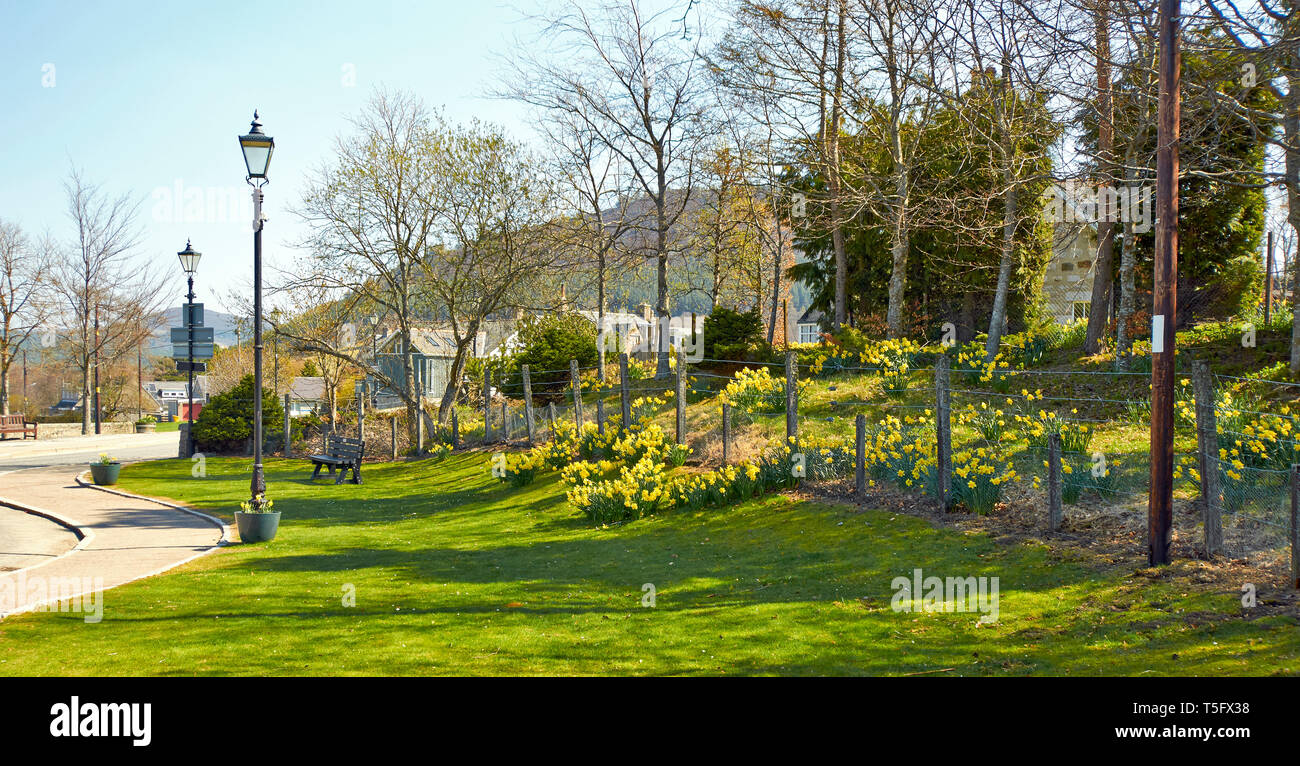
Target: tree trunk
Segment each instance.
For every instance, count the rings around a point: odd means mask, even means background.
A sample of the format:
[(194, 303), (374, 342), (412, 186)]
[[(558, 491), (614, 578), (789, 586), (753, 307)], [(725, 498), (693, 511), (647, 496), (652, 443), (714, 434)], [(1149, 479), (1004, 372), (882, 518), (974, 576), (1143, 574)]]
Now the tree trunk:
[(1100, 0), (1097, 11), (1096, 30), (1097, 60), (1098, 156), (1101, 184), (1107, 188), (1099, 197), (1098, 249), (1093, 268), (1094, 274), (1085, 347), (1086, 354), (1099, 353), (1111, 302), (1114, 233), (1113, 210), (1109, 205), (1115, 200), (1112, 193), (1113, 117), (1109, 65), (1108, 0)]
[(82, 436), (90, 432), (90, 410), (91, 406), (90, 391), (90, 363), (91, 357), (89, 353), (82, 356)]
[(1004, 159), (1004, 179), (1007, 184), (1004, 208), (1003, 239), (998, 278), (985, 350), (987, 359), (992, 360), (997, 353), (1006, 319), (1010, 275), (1015, 253), (1015, 234), (1017, 214), (1017, 198), (1010, 156)]
[[(1283, 122), (1286, 142), (1285, 165), (1288, 211), (1288, 220), (1295, 232), (1300, 233), (1300, 147), (1296, 144), (1300, 139), (1300, 74), (1288, 75), (1288, 92), (1285, 100), (1286, 110)], [(1293, 293), (1293, 314), (1289, 369), (1293, 376), (1300, 373), (1300, 306), (1296, 305), (1300, 290), (1300, 268), (1298, 268)]]
[(827, 145), (830, 168), (829, 183), (831, 194), (830, 207), (835, 268), (835, 295), (832, 329), (837, 330), (847, 322), (847, 261), (843, 228), (841, 199), (842, 187), (840, 153), (840, 125), (842, 118), (842, 105), (846, 51), (846, 32), (847, 0), (840, 0), (837, 15), (837, 42), (831, 115)]
[[(1117, 318), (1116, 369), (1123, 370), (1128, 369), (1129, 353), (1132, 341), (1128, 333), (1128, 324), (1135, 310), (1135, 233), (1133, 221), (1129, 220), (1123, 223), (1120, 274), (1120, 298)], [(1124, 173), (1126, 188), (1133, 188), (1136, 157), (1136, 147), (1131, 144), (1125, 154)]]
[(775, 257), (772, 299), (767, 340), (770, 345), (774, 343), (777, 324), (781, 289), (781, 273), (783, 262), (783, 235), (780, 230), (781, 223), (777, 219), (777, 248)]

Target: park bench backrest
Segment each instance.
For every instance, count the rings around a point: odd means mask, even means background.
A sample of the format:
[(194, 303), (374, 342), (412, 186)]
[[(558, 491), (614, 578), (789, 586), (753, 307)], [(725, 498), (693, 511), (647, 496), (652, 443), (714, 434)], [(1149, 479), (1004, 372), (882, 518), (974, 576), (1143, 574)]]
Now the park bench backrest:
[(0, 425), (7, 426), (20, 426), (24, 425), (24, 415), (20, 413), (16, 414), (12, 414), (0, 415)]
[(332, 457), (353, 461), (360, 460), (364, 451), (364, 444), (359, 440), (336, 436), (331, 436), (329, 440), (328, 453)]

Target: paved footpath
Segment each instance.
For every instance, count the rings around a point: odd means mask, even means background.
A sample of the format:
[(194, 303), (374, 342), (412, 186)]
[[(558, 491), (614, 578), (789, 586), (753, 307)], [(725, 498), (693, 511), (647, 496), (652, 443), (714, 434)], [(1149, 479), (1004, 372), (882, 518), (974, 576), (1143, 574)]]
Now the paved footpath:
[(226, 532), (218, 522), (147, 499), (125, 497), (77, 484), (76, 475), (85, 469), (84, 465), (57, 465), (0, 474), (0, 503), (12, 503), (55, 515), (78, 529), (84, 537), (79, 541), (67, 528), (0, 504), (0, 536), (8, 530), (23, 530), (24, 534), (0, 537), (0, 553), (8, 553), (24, 568), (0, 572), (0, 611), (0, 615), (30, 610), (40, 605), (45, 584), (67, 582), (66, 577), (94, 583), (94, 590), (107, 589), (160, 572), (217, 549)]

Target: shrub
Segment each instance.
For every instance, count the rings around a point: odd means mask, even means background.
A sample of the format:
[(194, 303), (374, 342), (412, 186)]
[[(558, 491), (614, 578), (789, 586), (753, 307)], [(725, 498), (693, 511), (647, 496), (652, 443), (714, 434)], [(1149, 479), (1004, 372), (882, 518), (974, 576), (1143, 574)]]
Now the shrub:
[(595, 325), (577, 313), (526, 318), (520, 322), (517, 335), (519, 347), (510, 360), (504, 385), (514, 390), (523, 390), (518, 371), (525, 364), (530, 367), (531, 385), (534, 393), (561, 393), (570, 385), (570, 361), (576, 359), (580, 367), (593, 367), (599, 362)]
[(752, 360), (754, 355), (762, 352), (763, 340), (763, 322), (757, 310), (742, 313), (720, 306), (715, 306), (711, 313), (704, 318), (702, 328), (704, 357), (708, 359), (747, 361)]
[[(252, 375), (246, 375), (232, 390), (215, 395), (201, 411), (194, 425), (193, 433), (196, 449), (206, 452), (242, 452), (253, 432), (254, 389)], [(265, 428), (274, 428), (283, 422), (284, 411), (275, 393), (264, 388), (262, 392), (262, 408), (265, 440), (272, 443), (280, 431)]]

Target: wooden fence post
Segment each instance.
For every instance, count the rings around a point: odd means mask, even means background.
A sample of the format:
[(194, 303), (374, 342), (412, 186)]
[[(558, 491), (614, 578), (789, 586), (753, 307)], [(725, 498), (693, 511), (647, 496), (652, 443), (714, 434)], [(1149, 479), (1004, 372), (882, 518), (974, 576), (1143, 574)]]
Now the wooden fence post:
[(490, 424), (491, 418), (490, 385), (491, 373), (485, 366), (484, 373), (484, 380), (483, 393), (484, 401), (483, 405), (484, 421), (484, 444), (488, 444), (492, 441), (491, 436), (491, 428)]
[(547, 403), (547, 412), (548, 426), (550, 433), (550, 438), (553, 442), (555, 438), (555, 425), (557, 418), (556, 408), (553, 400)]
[(855, 467), (856, 491), (859, 497), (865, 495), (866, 487), (865, 453), (866, 433), (866, 418), (864, 414), (858, 414), (855, 419)]
[(951, 501), (952, 452), (951, 441), (950, 361), (945, 354), (941, 354), (935, 363), (936, 429), (937, 442), (936, 447), (936, 469), (937, 489), (941, 508), (947, 510)]
[(1198, 448), (1198, 464), (1200, 469), (1203, 510), (1204, 543), (1207, 557), (1222, 553), (1223, 545), (1221, 493), (1219, 466), (1218, 441), (1213, 380), (1208, 364), (1200, 359), (1193, 363), (1193, 378)]
[(522, 368), (526, 428), (528, 445), (533, 446), (535, 437), (534, 430), (534, 410), (531, 385), (529, 365), (525, 364)]
[(574, 404), (574, 415), (576, 427), (580, 430), (583, 424), (584, 415), (583, 410), (583, 404), (581, 396), (581, 386), (578, 362), (575, 358), (570, 360), (570, 368), (572, 395)]
[(1300, 465), (1293, 464), (1290, 473), (1291, 506), (1290, 523), (1291, 573), (1291, 584), (1294, 589), (1300, 589)]
[(397, 440), (397, 417), (389, 418), (390, 422), (391, 460), (396, 460), (398, 455)]
[(631, 425), (630, 393), (629, 388), (629, 361), (628, 354), (625, 352), (620, 355), (620, 376), (621, 424), (621, 429), (628, 429)]
[(1048, 477), (1049, 509), (1048, 527), (1050, 532), (1055, 532), (1059, 529), (1062, 518), (1062, 485), (1061, 462), (1061, 447), (1059, 434), (1054, 433), (1049, 434)]
[(605, 414), (604, 401), (603, 396), (596, 399), (597, 432), (602, 435), (605, 433)]
[(731, 407), (729, 403), (724, 402), (722, 405), (722, 461), (724, 465), (730, 464), (731, 419)]
[(508, 405), (507, 401), (503, 399), (501, 406), (501, 428), (500, 435), (502, 441), (508, 441), (510, 434), (508, 414)]
[(787, 351), (785, 360), (786, 388), (786, 428), (787, 442), (790, 442), (790, 437), (797, 437), (797, 357), (795, 352)]
[(292, 434), (291, 427), (292, 425), (290, 413), (290, 396), (286, 393), (284, 396), (284, 425), (283, 454), (285, 458), (291, 457)]
[(452, 445), (453, 449), (460, 447), (458, 416), (457, 412), (453, 406), (451, 414), (452, 436)]
[(679, 446), (685, 444), (686, 434), (686, 356), (681, 349), (677, 352), (676, 367), (676, 442)]

